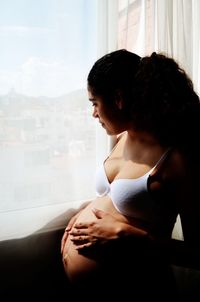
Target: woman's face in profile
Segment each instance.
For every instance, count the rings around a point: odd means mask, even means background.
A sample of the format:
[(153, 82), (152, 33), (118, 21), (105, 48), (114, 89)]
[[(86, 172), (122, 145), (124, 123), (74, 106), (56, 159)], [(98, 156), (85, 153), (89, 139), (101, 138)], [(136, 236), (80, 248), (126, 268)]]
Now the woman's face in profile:
[(122, 118), (120, 109), (119, 109), (117, 104), (113, 104), (113, 106), (109, 106), (104, 102), (102, 98), (98, 96), (92, 94), (92, 93), (88, 88), (88, 96), (89, 100), (92, 104), (93, 108), (93, 112), (92, 115), (93, 117), (98, 119), (101, 125), (106, 131), (108, 135), (116, 135), (126, 130), (122, 121)]

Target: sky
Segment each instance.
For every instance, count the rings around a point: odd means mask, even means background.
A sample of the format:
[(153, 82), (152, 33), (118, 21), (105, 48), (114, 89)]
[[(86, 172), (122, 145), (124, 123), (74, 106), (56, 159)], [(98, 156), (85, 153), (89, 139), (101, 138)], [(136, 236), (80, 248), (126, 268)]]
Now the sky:
[(96, 0), (0, 0), (0, 95), (4, 95), (14, 90), (18, 93), (30, 96), (41, 96), (56, 97), (67, 93), (71, 91), (85, 87), (87, 74), (96, 58)]

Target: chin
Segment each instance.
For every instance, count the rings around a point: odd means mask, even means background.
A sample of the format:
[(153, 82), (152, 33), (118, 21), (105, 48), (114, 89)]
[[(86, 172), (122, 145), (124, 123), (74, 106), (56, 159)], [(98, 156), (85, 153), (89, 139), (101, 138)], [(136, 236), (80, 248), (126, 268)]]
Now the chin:
[(108, 135), (118, 135), (120, 132), (109, 129), (106, 128), (104, 124), (103, 126), (102, 126)]
[(118, 133), (113, 132), (108, 130), (106, 130), (107, 134), (110, 136), (118, 134)]

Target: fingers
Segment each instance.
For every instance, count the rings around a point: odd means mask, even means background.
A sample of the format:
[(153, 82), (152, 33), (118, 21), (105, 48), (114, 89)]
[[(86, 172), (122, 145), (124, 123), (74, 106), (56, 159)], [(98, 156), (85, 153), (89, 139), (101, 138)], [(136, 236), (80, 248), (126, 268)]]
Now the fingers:
[(68, 225), (65, 229), (65, 231), (61, 240), (61, 254), (63, 252), (64, 246), (66, 241), (69, 234), (70, 229), (71, 231), (71, 227), (68, 223)]
[[(77, 233), (78, 232), (73, 231), (72, 234), (71, 231), (73, 226), (73, 230), (77, 229), (88, 228), (88, 224), (84, 224), (78, 223), (80, 224), (75, 224), (76, 218), (77, 220), (77, 215), (76, 215), (72, 217), (69, 222), (66, 228), (65, 227), (65, 232), (61, 240), (61, 253), (63, 253), (64, 246), (66, 241), (69, 234), (71, 234), (76, 237)], [(78, 233), (80, 235), (83, 235), (88, 234), (82, 230), (82, 231)]]
[(79, 216), (79, 211), (78, 213), (71, 217), (71, 219), (69, 221), (67, 226), (65, 230), (68, 231), (70, 231), (73, 226), (74, 225), (76, 221), (78, 216)]
[(68, 231), (66, 232), (70, 231), (72, 227), (76, 220), (76, 216), (75, 216), (71, 218), (66, 228), (65, 227), (65, 231)]
[(75, 223), (76, 219), (76, 215), (72, 217), (69, 222), (66, 228), (65, 227), (65, 232), (62, 238), (61, 243), (61, 253), (63, 252), (64, 246), (67, 239), (69, 233), (72, 228), (74, 223)]
[(65, 232), (67, 232), (71, 230), (72, 226), (73, 225), (69, 225), (65, 228)]
[(94, 208), (92, 208), (92, 211), (98, 219), (100, 219), (104, 217), (106, 214), (107, 216), (107, 213), (101, 210)]
[(76, 250), (79, 250), (84, 249), (88, 247), (92, 246), (93, 243), (92, 242), (88, 242), (81, 245), (78, 245), (76, 248)]
[(73, 228), (73, 230), (69, 232), (69, 235), (75, 236), (88, 235), (88, 233), (87, 229), (79, 229)]
[(61, 254), (63, 252), (64, 246), (68, 236), (68, 234), (69, 233), (65, 232), (62, 238), (61, 243)]
[(97, 242), (98, 241), (94, 238), (90, 238), (87, 236), (81, 236), (77, 237), (71, 238), (72, 242), (76, 245), (76, 250), (80, 250), (83, 249), (88, 248), (95, 245)]
[(73, 228), (80, 229), (86, 229), (90, 226), (89, 225), (88, 223), (76, 223), (73, 227)]
[(70, 236), (70, 240), (75, 244), (79, 244), (80, 246), (80, 243), (87, 242), (88, 242), (89, 238), (87, 235), (80, 235), (82, 236), (78, 235), (80, 236)]

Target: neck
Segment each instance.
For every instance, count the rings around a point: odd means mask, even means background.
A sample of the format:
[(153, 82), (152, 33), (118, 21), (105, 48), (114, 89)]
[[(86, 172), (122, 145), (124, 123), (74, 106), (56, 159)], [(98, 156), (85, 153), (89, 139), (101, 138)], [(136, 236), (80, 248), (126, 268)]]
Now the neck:
[(146, 148), (147, 147), (151, 147), (155, 146), (160, 145), (160, 144), (156, 138), (152, 135), (146, 132), (136, 131), (130, 130), (132, 131), (127, 131), (127, 142), (130, 144), (138, 145), (142, 146)]
[(144, 158), (148, 157), (150, 153), (155, 155), (155, 157), (157, 157), (165, 151), (165, 148), (156, 140), (154, 136), (149, 134), (150, 133), (142, 132), (128, 131), (127, 134), (124, 147), (124, 157), (127, 159), (133, 159), (138, 161), (142, 161)]

